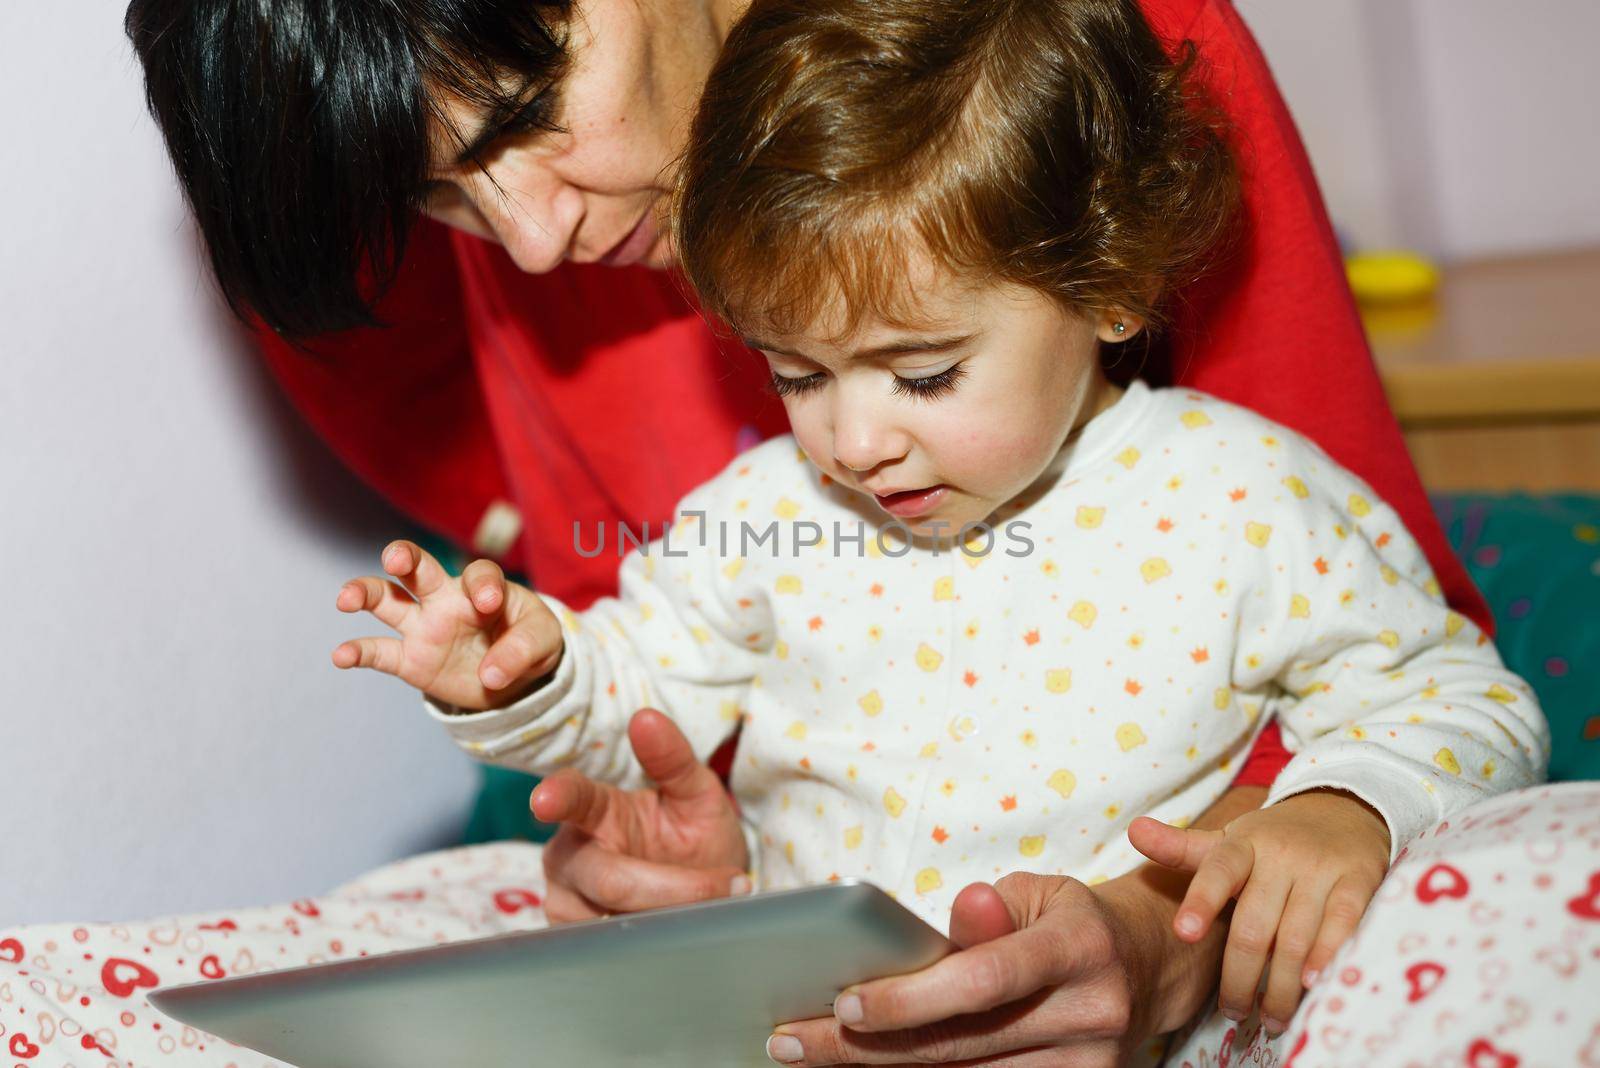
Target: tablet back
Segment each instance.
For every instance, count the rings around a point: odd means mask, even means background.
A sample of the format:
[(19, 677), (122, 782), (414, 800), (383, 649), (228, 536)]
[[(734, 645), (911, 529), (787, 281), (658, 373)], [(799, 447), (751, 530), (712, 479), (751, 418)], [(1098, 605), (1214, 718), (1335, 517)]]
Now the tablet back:
[(946, 939), (871, 884), (843, 882), (811, 888), (754, 895), (454, 944), (160, 990), (149, 998), (156, 1008), (180, 1021), (301, 1068), (353, 1068), (458, 1065), (769, 1065), (763, 1046), (774, 1023), (830, 1014), (834, 993), (855, 982), (920, 969), (951, 950)]

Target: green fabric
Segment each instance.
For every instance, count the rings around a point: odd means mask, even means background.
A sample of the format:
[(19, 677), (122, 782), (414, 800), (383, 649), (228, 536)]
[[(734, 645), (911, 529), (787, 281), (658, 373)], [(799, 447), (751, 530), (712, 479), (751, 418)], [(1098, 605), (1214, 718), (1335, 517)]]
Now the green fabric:
[(1433, 502), (1451, 543), (1489, 603), (1497, 623), (1496, 645), (1509, 668), (1527, 680), (1537, 692), (1552, 729), (1551, 781), (1600, 780), (1600, 496), (1441, 496)]

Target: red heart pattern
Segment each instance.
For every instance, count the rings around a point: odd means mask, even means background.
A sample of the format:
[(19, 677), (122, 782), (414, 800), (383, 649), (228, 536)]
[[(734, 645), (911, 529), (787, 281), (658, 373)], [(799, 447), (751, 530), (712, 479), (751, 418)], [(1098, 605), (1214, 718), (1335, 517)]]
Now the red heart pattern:
[(39, 1054), (40, 1048), (29, 1040), (26, 1034), (20, 1031), (12, 1035), (9, 1044), (9, 1050), (12, 1056), (24, 1059), (32, 1059)]
[(118, 958), (108, 958), (101, 968), (101, 981), (107, 992), (115, 997), (126, 998), (139, 988), (154, 988), (160, 983), (157, 974), (139, 962)]
[(1412, 965), (1404, 973), (1409, 985), (1407, 1000), (1411, 1003), (1418, 1002), (1434, 991), (1443, 979), (1447, 971), (1445, 967), (1437, 962), (1423, 961)]
[(1520, 1057), (1500, 1050), (1487, 1038), (1478, 1038), (1472, 1042), (1467, 1051), (1466, 1058), (1467, 1068), (1517, 1068), (1521, 1063)]
[(495, 907), (503, 914), (512, 915), (524, 909), (538, 909), (543, 903), (539, 895), (529, 889), (515, 888), (497, 891), (493, 898)]
[(1566, 903), (1567, 910), (1573, 915), (1581, 919), (1592, 921), (1600, 921), (1600, 871), (1595, 871), (1589, 878), (1587, 892), (1574, 897)]
[(1470, 884), (1466, 876), (1458, 869), (1449, 864), (1439, 863), (1428, 869), (1418, 881), (1416, 895), (1421, 904), (1429, 905), (1442, 898), (1465, 899), (1470, 891)]

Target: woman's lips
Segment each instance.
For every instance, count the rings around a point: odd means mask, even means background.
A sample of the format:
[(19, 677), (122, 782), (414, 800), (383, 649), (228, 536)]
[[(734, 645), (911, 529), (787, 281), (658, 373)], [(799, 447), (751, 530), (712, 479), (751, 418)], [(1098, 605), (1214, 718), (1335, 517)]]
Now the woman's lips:
[(884, 495), (875, 495), (876, 500), (884, 510), (900, 518), (914, 518), (935, 510), (948, 494), (948, 487), (942, 484), (922, 489), (905, 491)]
[(631, 232), (595, 262), (607, 266), (623, 266), (637, 263), (644, 259), (656, 242), (658, 235), (653, 210), (647, 209)]

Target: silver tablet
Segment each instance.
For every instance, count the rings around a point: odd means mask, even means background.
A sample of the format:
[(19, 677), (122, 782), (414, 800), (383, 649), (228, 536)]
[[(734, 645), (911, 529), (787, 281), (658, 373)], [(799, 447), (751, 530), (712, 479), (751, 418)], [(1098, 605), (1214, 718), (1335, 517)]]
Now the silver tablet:
[(769, 1065), (763, 1045), (776, 1023), (830, 1014), (834, 994), (851, 983), (918, 970), (953, 950), (945, 938), (873, 885), (849, 881), (811, 888), (754, 895), (352, 960), (164, 989), (149, 996), (154, 1007), (180, 1021), (301, 1068), (618, 1065), (705, 1066)]

